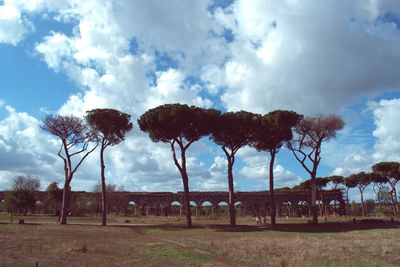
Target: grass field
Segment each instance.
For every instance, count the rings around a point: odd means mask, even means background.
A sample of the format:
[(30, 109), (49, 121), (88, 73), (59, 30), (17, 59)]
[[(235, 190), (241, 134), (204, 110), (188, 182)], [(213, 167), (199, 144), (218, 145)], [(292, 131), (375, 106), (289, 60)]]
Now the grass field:
[[(355, 224), (347, 222), (322, 223), (316, 227), (302, 223), (280, 221), (280, 225), (273, 229), (268, 226), (242, 225), (235, 228), (230, 228), (220, 223), (198, 220), (195, 229), (187, 229), (178, 218), (170, 218), (172, 222), (160, 222), (161, 218), (143, 218), (145, 224), (153, 221), (159, 225), (142, 226), (120, 223), (118, 216), (114, 217), (117, 226), (103, 227), (83, 224), (92, 221), (88, 218), (83, 221), (78, 218), (71, 218), (70, 222), (83, 223), (79, 224), (61, 226), (51, 222), (45, 223), (50, 218), (29, 216), (32, 222), (27, 224), (12, 224), (4, 222), (0, 224), (0, 266), (35, 266), (36, 262), (40, 266), (400, 266), (400, 227), (399, 223)], [(0, 217), (3, 222), (6, 217)], [(33, 223), (36, 219), (40, 223)], [(29, 222), (28, 217), (24, 219)]]

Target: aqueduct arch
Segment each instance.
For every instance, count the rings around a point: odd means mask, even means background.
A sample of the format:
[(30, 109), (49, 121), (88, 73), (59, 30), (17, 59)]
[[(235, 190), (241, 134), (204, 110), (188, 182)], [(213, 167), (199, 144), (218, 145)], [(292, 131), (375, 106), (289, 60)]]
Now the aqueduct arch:
[[(138, 214), (147, 215), (169, 215), (171, 208), (171, 204), (176, 201), (180, 203), (183, 212), (184, 192), (171, 193), (173, 192), (114, 192), (123, 199), (124, 203), (134, 202)], [(242, 213), (246, 215), (267, 215), (269, 208), (270, 195), (269, 191), (255, 191), (251, 192), (235, 192), (235, 203), (241, 203)], [(276, 190), (275, 196), (278, 214), (282, 215), (286, 206), (290, 203), (291, 213), (296, 214), (304, 213), (305, 206), (311, 202), (310, 192), (302, 190)], [(345, 202), (341, 191), (337, 189), (335, 190), (322, 190), (317, 193), (317, 198), (322, 204), (324, 210), (341, 214), (345, 214)], [(214, 212), (218, 210), (218, 203), (224, 202), (228, 203), (228, 192), (219, 191), (207, 192), (194, 191), (190, 193), (190, 200), (192, 204), (195, 204), (195, 208), (201, 211), (203, 202), (209, 202)], [(95, 197), (97, 193), (81, 191), (73, 191), (71, 196), (77, 199)], [(43, 201), (46, 193), (39, 191), (37, 194), (39, 200)], [(0, 201), (5, 199), (6, 191), (0, 191)], [(336, 203), (333, 210), (332, 203)]]

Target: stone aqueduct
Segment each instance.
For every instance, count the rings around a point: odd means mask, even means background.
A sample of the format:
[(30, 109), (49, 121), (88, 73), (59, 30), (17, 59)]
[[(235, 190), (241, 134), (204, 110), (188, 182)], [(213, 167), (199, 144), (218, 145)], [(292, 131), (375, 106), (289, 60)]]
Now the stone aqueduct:
[[(183, 192), (171, 193), (173, 192), (115, 192), (128, 206), (128, 203), (134, 203), (137, 210), (137, 214), (146, 215), (168, 215), (171, 210), (172, 205), (176, 203), (183, 203), (184, 196)], [(287, 215), (288, 210), (295, 216), (308, 215), (310, 199), (310, 192), (301, 190), (276, 190), (275, 193), (278, 215), (282, 216)], [(269, 191), (255, 191), (251, 192), (235, 192), (236, 204), (241, 204), (242, 212), (243, 215), (268, 215), (268, 210), (270, 195)], [(228, 203), (228, 192), (215, 191), (213, 192), (206, 192), (192, 191), (190, 194), (191, 205), (195, 207), (195, 212), (201, 214), (205, 202), (209, 202), (213, 213), (218, 211), (222, 203)], [(322, 190), (317, 193), (317, 200), (320, 207), (327, 213), (346, 214), (345, 203), (341, 190)], [(80, 191), (72, 192), (72, 197), (76, 199), (88, 199), (92, 197), (98, 196), (99, 193)], [(37, 192), (39, 200), (44, 199), (45, 192)], [(0, 201), (4, 200), (6, 191), (0, 192)]]

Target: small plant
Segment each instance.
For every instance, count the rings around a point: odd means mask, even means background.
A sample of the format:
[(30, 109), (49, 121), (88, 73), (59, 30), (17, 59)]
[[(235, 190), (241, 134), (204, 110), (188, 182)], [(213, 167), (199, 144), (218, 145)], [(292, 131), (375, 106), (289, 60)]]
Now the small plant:
[(80, 243), (78, 245), (76, 241), (74, 241), (71, 249), (70, 250), (70, 251), (86, 253), (88, 250), (88, 246), (86, 242)]

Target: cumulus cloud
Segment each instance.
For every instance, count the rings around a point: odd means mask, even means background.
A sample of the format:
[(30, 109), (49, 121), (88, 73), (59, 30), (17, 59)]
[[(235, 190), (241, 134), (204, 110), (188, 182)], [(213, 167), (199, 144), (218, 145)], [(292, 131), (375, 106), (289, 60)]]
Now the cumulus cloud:
[(368, 1), (376, 4), (367, 5), (362, 1), (354, 1), (343, 3), (335, 1), (312, 2), (302, 1), (237, 1), (225, 10), (219, 9), (215, 18), (234, 34), (234, 40), (229, 46), (231, 56), (228, 62), (219, 69), (225, 74), (226, 89), (221, 99), (229, 110), (244, 109), (263, 113), (275, 109), (292, 109), (307, 114), (335, 112), (361, 95), (377, 93), (382, 90), (394, 88), (400, 85), (400, 80), (395, 70), (400, 64), (400, 55), (396, 45), (400, 43), (400, 34), (394, 20), (384, 16), (389, 12), (394, 12), (394, 17), (398, 16), (397, 9), (391, 9), (383, 4), (386, 1)]
[(199, 190), (210, 191), (221, 190), (228, 191), (227, 176), (227, 160), (220, 156), (215, 156), (212, 164), (208, 169), (208, 174), (202, 177), (198, 182), (194, 184), (194, 187)]
[(177, 70), (171, 69), (166, 70), (168, 71), (161, 72), (157, 72), (157, 85), (150, 88), (149, 96), (146, 104), (146, 108), (153, 108), (160, 105), (168, 103), (185, 103), (197, 106), (209, 108), (212, 104), (212, 102), (210, 99), (199, 96), (199, 92), (201, 91), (201, 87), (197, 85), (188, 85), (185, 81), (185, 75), (181, 72)]
[[(244, 166), (240, 168), (239, 173), (240, 177), (250, 180), (253, 184), (253, 188), (260, 190), (266, 190), (269, 186), (269, 157), (266, 153), (258, 152), (254, 149), (248, 148), (244, 148), (239, 154), (240, 158), (244, 161)], [(300, 183), (303, 180), (297, 175), (283, 166), (276, 162), (273, 170), (274, 172), (274, 188), (288, 187), (292, 187)]]
[(22, 16), (18, 9), (12, 6), (8, 5), (0, 5), (0, 43), (4, 43), (9, 44), (16, 45), (24, 38), (27, 33), (33, 29), (33, 25)]
[(34, 175), (42, 178), (42, 186), (47, 186), (47, 184), (55, 180), (59, 181), (63, 176), (56, 172), (56, 168), (63, 170), (56, 157), (57, 147), (53, 140), (49, 140), (41, 131), (39, 127), (40, 121), (24, 112), (19, 112), (10, 106), (5, 105), (0, 109), (4, 109), (6, 116), (0, 122), (0, 186), (5, 188), (9, 186), (12, 178), (17, 175)]
[(369, 106), (373, 114), (376, 127), (377, 128), (373, 131), (373, 135), (376, 139), (374, 158), (378, 161), (400, 161), (400, 155), (399, 153), (400, 149), (400, 138), (398, 133), (400, 132), (399, 118), (400, 110), (400, 99), (392, 99), (390, 100), (381, 100), (377, 102), (371, 102)]

